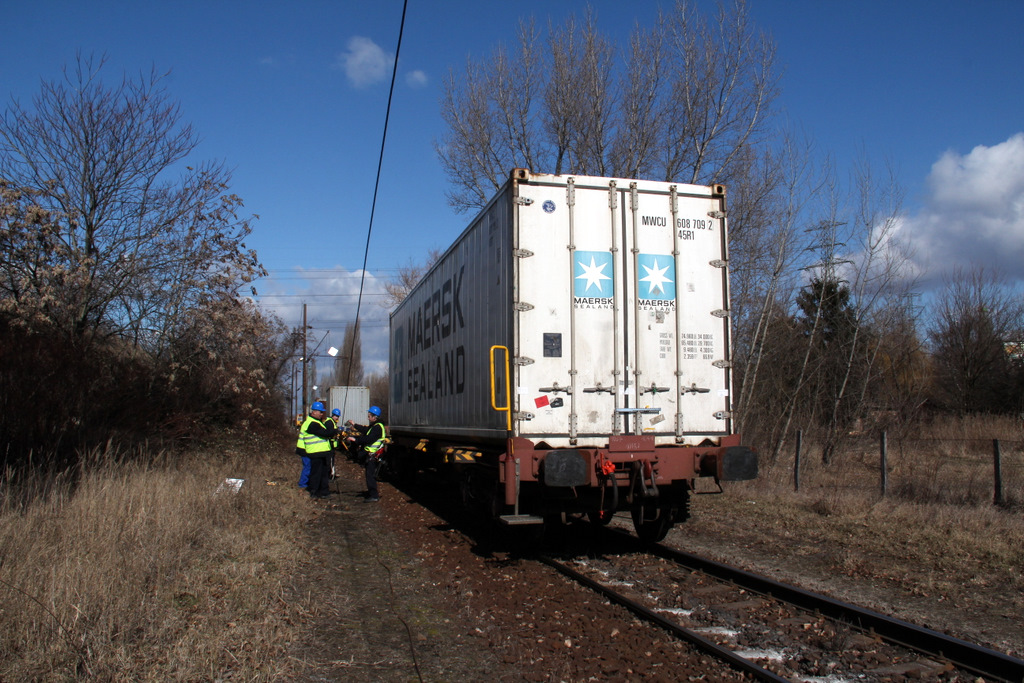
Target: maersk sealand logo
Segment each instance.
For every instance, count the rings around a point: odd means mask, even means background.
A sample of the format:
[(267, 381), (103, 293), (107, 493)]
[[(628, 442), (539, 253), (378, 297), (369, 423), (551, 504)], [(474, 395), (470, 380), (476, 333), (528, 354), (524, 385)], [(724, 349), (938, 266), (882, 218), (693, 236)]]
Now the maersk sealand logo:
[(588, 251), (575, 251), (574, 280), (574, 297), (598, 297), (605, 298), (614, 296), (614, 284), (612, 274), (612, 256), (610, 252)]
[(675, 263), (673, 257), (669, 255), (639, 254), (638, 259), (640, 290), (639, 295), (641, 299), (656, 300), (675, 300), (676, 296), (675, 283)]

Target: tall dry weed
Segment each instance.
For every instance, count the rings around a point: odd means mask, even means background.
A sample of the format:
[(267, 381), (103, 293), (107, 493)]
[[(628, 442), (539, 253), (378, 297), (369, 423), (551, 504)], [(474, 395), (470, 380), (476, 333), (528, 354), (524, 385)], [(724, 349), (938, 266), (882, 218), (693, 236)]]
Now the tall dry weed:
[[(799, 477), (801, 491), (821, 497), (818, 508), (825, 510), (837, 504), (838, 492), (848, 492), (870, 501), (881, 497), (925, 505), (932, 504), (982, 507), (994, 504), (998, 489), (1004, 510), (1024, 510), (1024, 424), (1019, 419), (1005, 416), (970, 416), (929, 421), (900, 435), (890, 433), (886, 439), (885, 476), (883, 480), (881, 434), (850, 435), (826, 466), (820, 461), (821, 445), (813, 439), (805, 439), (801, 453)], [(773, 462), (765, 463), (755, 486), (761, 490), (794, 491), (796, 454), (792, 449)], [(996, 485), (995, 440), (1000, 441), (999, 489)]]
[[(208, 680), (227, 670), (247, 680), (273, 680), (284, 675), (283, 650), (289, 638), (289, 612), (283, 597), (283, 582), (291, 573), (296, 552), (294, 529), (297, 499), (254, 479), (260, 459), (251, 455), (229, 462), (222, 452), (175, 460), (158, 455), (143, 466), (138, 458), (124, 459), (112, 454), (94, 455), (74, 486), (67, 480), (24, 504), (3, 503), (0, 513), (0, 680), (71, 680), (81, 677), (116, 680)], [(248, 480), (237, 493), (215, 491), (228, 475)], [(6, 494), (5, 502), (19, 499)]]

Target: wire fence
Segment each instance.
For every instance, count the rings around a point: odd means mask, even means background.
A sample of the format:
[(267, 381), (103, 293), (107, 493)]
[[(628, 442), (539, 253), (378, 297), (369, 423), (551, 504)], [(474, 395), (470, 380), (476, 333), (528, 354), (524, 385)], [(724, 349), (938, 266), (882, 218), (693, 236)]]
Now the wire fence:
[(798, 433), (789, 461), (777, 463), (766, 475), (777, 481), (788, 475), (795, 491), (819, 488), (859, 491), (865, 494), (917, 502), (980, 506), (993, 505), (1016, 510), (1024, 509), (1024, 439), (947, 438), (895, 438), (883, 432), (877, 435), (852, 437), (826, 464), (822, 463), (817, 445), (805, 443), (802, 434)]

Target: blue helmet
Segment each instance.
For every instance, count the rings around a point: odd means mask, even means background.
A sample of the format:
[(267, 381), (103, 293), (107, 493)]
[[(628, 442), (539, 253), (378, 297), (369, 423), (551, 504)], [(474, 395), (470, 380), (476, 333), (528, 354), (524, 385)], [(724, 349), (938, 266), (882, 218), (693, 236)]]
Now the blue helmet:
[(331, 411), (331, 415), (335, 417), (340, 417), (341, 413), (340, 409), (335, 408)]
[(373, 415), (378, 418), (381, 416), (382, 412), (380, 408), (376, 406), (372, 406), (368, 409), (368, 413)]
[(325, 411), (326, 409), (324, 403), (320, 401), (315, 401), (311, 406), (311, 410), (318, 411)]

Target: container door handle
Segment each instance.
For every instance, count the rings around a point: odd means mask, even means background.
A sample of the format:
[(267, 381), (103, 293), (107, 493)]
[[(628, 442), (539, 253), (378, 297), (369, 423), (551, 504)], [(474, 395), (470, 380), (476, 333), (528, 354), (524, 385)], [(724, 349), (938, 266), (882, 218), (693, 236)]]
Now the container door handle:
[[(490, 391), (491, 407), (496, 411), (506, 413), (507, 430), (512, 431), (512, 422), (509, 377), (509, 352), (507, 347), (499, 345), (491, 346), (490, 353)], [(504, 379), (504, 407), (497, 405), (497, 383), (498, 377), (497, 373), (500, 369), (502, 373), (501, 377)], [(497, 350), (503, 351), (504, 363), (502, 367), (498, 367), (496, 361)]]

